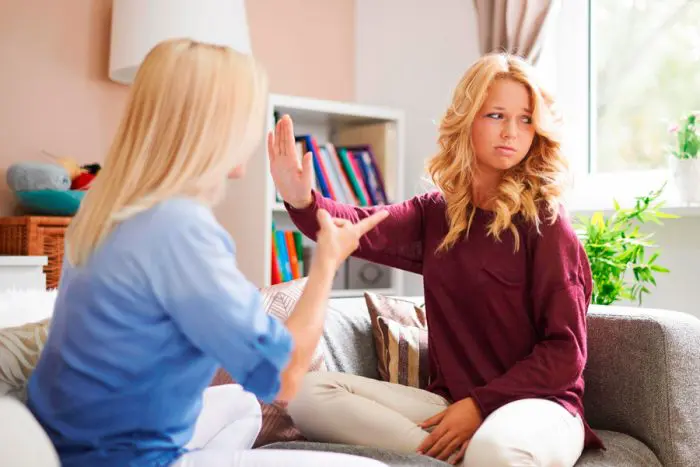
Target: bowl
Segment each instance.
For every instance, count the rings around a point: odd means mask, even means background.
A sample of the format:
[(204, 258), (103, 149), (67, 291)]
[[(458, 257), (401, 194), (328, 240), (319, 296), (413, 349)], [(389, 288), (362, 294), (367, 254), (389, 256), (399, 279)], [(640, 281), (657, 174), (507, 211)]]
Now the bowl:
[(15, 192), (15, 196), (22, 207), (29, 214), (63, 216), (72, 216), (77, 212), (81, 202), (87, 191), (75, 190), (69, 190), (65, 191), (57, 190), (35, 190), (33, 191), (19, 191)]

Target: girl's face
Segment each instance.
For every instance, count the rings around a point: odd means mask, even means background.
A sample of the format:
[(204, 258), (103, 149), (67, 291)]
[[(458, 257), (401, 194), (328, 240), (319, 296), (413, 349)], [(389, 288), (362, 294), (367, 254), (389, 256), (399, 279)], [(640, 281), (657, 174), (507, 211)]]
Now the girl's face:
[(532, 144), (535, 134), (532, 118), (531, 100), (529, 90), (521, 83), (507, 79), (498, 79), (490, 86), (488, 95), (472, 124), (471, 135), (476, 161), (477, 169), (482, 172), (503, 172), (519, 164), (526, 156)]

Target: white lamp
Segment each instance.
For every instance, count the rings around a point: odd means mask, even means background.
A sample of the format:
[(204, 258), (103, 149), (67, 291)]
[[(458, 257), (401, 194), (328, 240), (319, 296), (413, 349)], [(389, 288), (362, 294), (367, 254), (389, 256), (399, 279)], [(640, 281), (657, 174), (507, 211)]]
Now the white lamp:
[(189, 38), (197, 41), (228, 46), (242, 53), (251, 54), (251, 47), (244, 0), (114, 0), (112, 14), (111, 46), (109, 65), (109, 78), (124, 85), (132, 82), (139, 67), (147, 53), (159, 42), (172, 38)]

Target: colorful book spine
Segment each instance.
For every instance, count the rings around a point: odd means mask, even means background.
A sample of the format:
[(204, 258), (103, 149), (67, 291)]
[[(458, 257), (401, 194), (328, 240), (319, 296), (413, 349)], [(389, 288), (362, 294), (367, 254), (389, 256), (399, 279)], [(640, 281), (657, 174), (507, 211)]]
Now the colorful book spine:
[(304, 255), (303, 238), (301, 232), (294, 230), (277, 230), (273, 222), (272, 240), (271, 277), (271, 284), (277, 284), (303, 278), (306, 274)]
[(301, 232), (297, 231), (292, 231), (294, 242), (297, 258), (299, 265), (299, 269), (303, 278), (307, 274), (305, 262), (304, 260), (302, 236)]
[(282, 276), (280, 263), (279, 258), (280, 258), (279, 253), (277, 246), (275, 230), (273, 223), (272, 238), (271, 277), (271, 284), (273, 285), (278, 284), (282, 282)]
[(276, 240), (280, 259), (282, 275), (283, 282), (286, 282), (292, 280), (292, 276), (291, 265), (288, 251), (284, 234), (284, 232), (279, 230), (275, 232), (276, 236)]
[(299, 265), (292, 231), (285, 231), (284, 233), (285, 241), (289, 258), (292, 278), (293, 280), (298, 279), (302, 277), (299, 267)]
[(362, 186), (361, 179), (357, 176), (355, 168), (352, 162), (352, 154), (344, 148), (338, 148), (338, 154), (346, 174), (359, 201), (359, 206), (368, 206), (369, 204)]

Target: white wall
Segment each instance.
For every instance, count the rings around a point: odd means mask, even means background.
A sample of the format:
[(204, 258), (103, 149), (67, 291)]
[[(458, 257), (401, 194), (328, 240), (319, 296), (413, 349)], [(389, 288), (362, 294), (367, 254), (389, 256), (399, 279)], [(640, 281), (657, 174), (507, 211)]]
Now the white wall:
[[(404, 184), (407, 197), (423, 191), (426, 184), (421, 182), (425, 161), (436, 151), (437, 124), (451, 99), (453, 89), (469, 65), (478, 55), (475, 18), (471, 0), (438, 0), (431, 3), (424, 0), (356, 0), (356, 98), (359, 102), (391, 106), (403, 109), (406, 113), (406, 155)], [(406, 274), (405, 293), (411, 295), (422, 293), (422, 282), (419, 276)]]
[[(404, 109), (406, 113), (406, 143), (405, 184), (407, 197), (423, 191), (424, 162), (435, 152), (437, 131), (436, 124), (450, 101), (453, 89), (464, 72), (478, 55), (476, 20), (472, 2), (467, 0), (437, 0), (430, 4), (423, 0), (356, 0), (356, 99), (361, 103), (387, 105)], [(669, 221), (664, 228), (652, 228), (661, 247), (661, 263), (671, 269), (671, 274), (658, 277), (658, 286), (645, 301), (646, 306), (674, 309), (700, 315), (700, 284), (695, 284), (696, 270), (700, 260), (700, 217)], [(584, 2), (577, 0), (564, 0), (557, 32), (560, 39), (558, 49), (550, 52), (556, 57), (557, 90), (572, 127), (579, 127), (586, 122), (577, 108), (585, 105), (585, 75), (564, 72), (585, 64), (587, 53), (581, 53), (581, 46), (586, 43), (585, 30), (580, 20)], [(420, 277), (408, 274), (404, 290), (408, 294), (421, 294), (423, 285)], [(563, 75), (574, 76), (567, 80), (562, 80)]]

